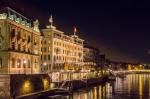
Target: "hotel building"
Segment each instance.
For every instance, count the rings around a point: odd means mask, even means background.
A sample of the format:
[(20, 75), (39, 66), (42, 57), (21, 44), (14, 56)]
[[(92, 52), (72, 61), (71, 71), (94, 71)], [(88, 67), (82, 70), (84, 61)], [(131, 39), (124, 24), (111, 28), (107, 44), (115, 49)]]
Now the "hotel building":
[(30, 74), (39, 73), (40, 67), (39, 69), (40, 53), (40, 32), (38, 28), (39, 24), (38, 20), (34, 21), (32, 26), (32, 24), (31, 21), (19, 13), (10, 8), (7, 7), (2, 10), (1, 9), (0, 20), (0, 73), (19, 74)]
[(67, 35), (63, 32), (59, 30), (54, 26), (52, 24), (53, 21), (51, 16), (50, 20), (50, 25), (45, 28), (47, 29), (42, 29), (42, 37), (41, 46), (42, 44), (41, 51), (41, 72), (44, 73), (45, 73), (53, 71), (68, 70), (73, 70), (80, 65), (82, 65), (83, 59), (83, 39), (80, 39), (76, 34), (69, 36), (71, 35)]

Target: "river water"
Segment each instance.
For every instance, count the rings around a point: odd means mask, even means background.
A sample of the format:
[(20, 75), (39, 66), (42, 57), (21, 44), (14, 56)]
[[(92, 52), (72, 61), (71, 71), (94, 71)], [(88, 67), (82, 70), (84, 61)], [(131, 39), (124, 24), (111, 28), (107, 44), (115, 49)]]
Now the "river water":
[(85, 89), (79, 90), (75, 92), (71, 95), (65, 96), (58, 96), (54, 98), (49, 98), (52, 99), (150, 99), (150, 74), (130, 74), (123, 78), (117, 78), (116, 81), (108, 82), (104, 85), (99, 85), (92, 87), (87, 88)]

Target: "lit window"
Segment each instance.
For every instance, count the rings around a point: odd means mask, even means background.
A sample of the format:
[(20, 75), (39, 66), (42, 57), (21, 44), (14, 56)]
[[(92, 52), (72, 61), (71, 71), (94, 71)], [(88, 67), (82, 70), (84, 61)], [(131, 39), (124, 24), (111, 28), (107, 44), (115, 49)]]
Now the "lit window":
[(0, 56), (0, 69), (2, 69), (2, 58)]
[(11, 61), (12, 61), (12, 68), (15, 68), (15, 59), (13, 57)]
[(19, 58), (17, 61), (17, 67), (20, 68), (21, 66), (21, 60)]

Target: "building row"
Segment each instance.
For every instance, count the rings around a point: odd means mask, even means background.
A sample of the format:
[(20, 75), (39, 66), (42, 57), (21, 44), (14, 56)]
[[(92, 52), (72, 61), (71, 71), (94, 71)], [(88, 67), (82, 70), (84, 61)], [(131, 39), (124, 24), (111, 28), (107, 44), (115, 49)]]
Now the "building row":
[(5, 8), (0, 11), (0, 73), (19, 74), (28, 74), (43, 73), (47, 73), (55, 71), (72, 70), (87, 69), (91, 69), (95, 67), (97, 63), (95, 60), (97, 59), (97, 55), (99, 55), (99, 51), (98, 49), (87, 46), (85, 46), (84, 41), (84, 40), (77, 36), (75, 32), (73, 35), (67, 35), (62, 31), (58, 30), (53, 24), (53, 22), (52, 15), (49, 20), (49, 25), (45, 26), (45, 28), (43, 29), (39, 29), (39, 22), (40, 21), (36, 20), (33, 22), (29, 19), (12, 9), (8, 7)]
[(91, 71), (103, 69), (103, 70), (107, 67), (108, 67), (115, 70), (124, 69), (130, 69), (142, 66), (139, 64), (135, 64), (123, 62), (117, 62), (106, 59), (105, 55), (101, 54), (99, 50), (99, 49), (96, 48), (85, 43), (86, 42), (77, 35), (76, 36), (76, 31), (71, 35), (66, 35), (66, 33), (62, 31), (57, 29), (53, 24), (53, 22), (52, 15), (49, 19), (49, 24), (43, 28), (39, 28), (39, 22), (38, 20), (32, 21), (16, 11), (8, 7), (4, 8), (0, 11), (0, 73), (13, 74), (27, 74), (48, 73), (58, 71), (69, 71), (71, 70), (76, 71), (80, 70), (87, 71), (85, 70)]

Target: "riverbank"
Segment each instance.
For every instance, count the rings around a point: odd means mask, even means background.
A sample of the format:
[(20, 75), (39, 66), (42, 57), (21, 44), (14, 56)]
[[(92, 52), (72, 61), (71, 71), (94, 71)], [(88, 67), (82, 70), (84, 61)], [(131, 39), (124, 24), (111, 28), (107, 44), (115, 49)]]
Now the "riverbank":
[[(66, 91), (66, 92), (64, 91), (58, 93), (60, 94), (68, 94), (72, 92), (76, 90), (82, 89), (88, 87), (95, 85), (102, 84), (106, 83), (108, 80), (108, 76), (102, 76), (104, 77), (100, 77), (88, 79), (77, 80), (67, 81), (65, 85), (63, 86), (68, 87), (72, 88), (71, 89), (70, 88), (69, 93)], [(40, 98), (44, 99), (49, 96), (56, 95), (58, 94), (56, 90), (58, 89), (50, 89), (50, 90), (38, 92), (38, 93), (29, 94), (22, 96), (15, 97), (18, 99), (42, 99)], [(59, 82), (60, 86), (63, 82)], [(71, 85), (72, 86), (67, 86), (67, 85)], [(58, 85), (58, 83), (55, 84)]]

